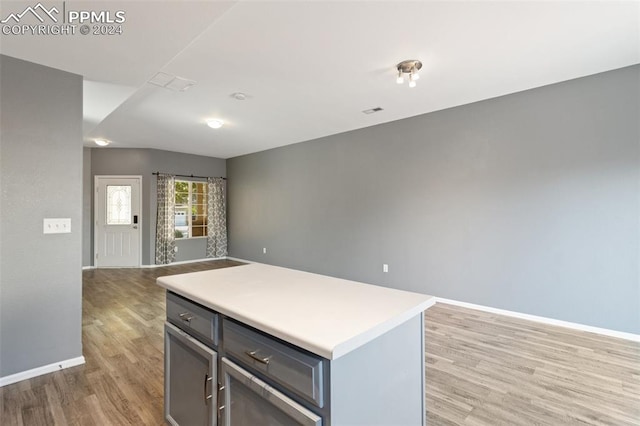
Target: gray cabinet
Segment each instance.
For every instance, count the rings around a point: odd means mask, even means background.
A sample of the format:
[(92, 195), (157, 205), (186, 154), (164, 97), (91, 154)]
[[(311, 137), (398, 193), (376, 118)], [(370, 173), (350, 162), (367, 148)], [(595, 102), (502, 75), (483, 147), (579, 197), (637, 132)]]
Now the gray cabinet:
[(247, 365), (260, 374), (268, 381), (276, 383), (280, 386), (317, 407), (322, 408), (324, 404), (324, 372), (328, 364), (323, 358), (284, 344), (271, 337), (266, 336), (225, 317), (222, 321), (224, 338), (224, 351), (226, 356), (235, 358), (239, 363)]
[(210, 310), (207, 309), (173, 293), (168, 293), (166, 300), (166, 308), (167, 320), (197, 339), (209, 346), (216, 347), (218, 344), (218, 315)]
[(312, 412), (231, 361), (223, 357), (221, 371), (225, 404), (221, 416), (221, 424), (225, 426), (280, 426), (284, 425), (291, 426), (323, 426), (321, 417)]
[(167, 296), (167, 322), (165, 326), (165, 419), (173, 426), (290, 426), (422, 426), (426, 425), (424, 399), (424, 333), (423, 314), (416, 315), (376, 338), (335, 359), (327, 359), (170, 292)]
[(217, 353), (212, 349), (204, 345), (170, 323), (165, 323), (165, 418), (170, 425), (177, 426), (215, 426), (217, 422)]

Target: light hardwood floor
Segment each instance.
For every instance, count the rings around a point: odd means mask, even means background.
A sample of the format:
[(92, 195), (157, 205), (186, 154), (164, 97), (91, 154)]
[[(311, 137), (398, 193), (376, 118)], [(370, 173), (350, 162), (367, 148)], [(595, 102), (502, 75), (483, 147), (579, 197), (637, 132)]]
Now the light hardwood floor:
[[(427, 311), (426, 318), (426, 398), (428, 425), (640, 425), (640, 344), (583, 332), (578, 332), (447, 305), (438, 304)], [(154, 283), (158, 276), (238, 265), (230, 261), (213, 261), (149, 269), (122, 269), (83, 271), (83, 348), (86, 364), (0, 388), (0, 425), (162, 425), (164, 291)]]
[(583, 332), (442, 304), (438, 304), (426, 312), (426, 362), (428, 419), (435, 425), (510, 425), (640, 425), (640, 343)]

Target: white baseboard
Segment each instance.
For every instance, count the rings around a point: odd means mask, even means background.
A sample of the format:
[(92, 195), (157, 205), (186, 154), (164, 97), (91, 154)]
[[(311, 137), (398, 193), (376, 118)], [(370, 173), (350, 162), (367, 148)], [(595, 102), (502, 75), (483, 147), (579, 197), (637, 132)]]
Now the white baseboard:
[(227, 260), (229, 260), (241, 262), (250, 264), (255, 263), (259, 263), (254, 261), (239, 258), (227, 256), (226, 259)]
[(84, 356), (83, 356), (62, 361), (39, 367), (18, 373), (3, 377), (0, 377), (0, 387), (1, 387), (18, 382), (60, 370), (84, 364), (85, 360)]
[(218, 258), (208, 258), (189, 260), (181, 261), (177, 262), (173, 262), (169, 264), (163, 264), (159, 265), (155, 264), (147, 265), (141, 265), (140, 268), (153, 268), (170, 266), (177, 265), (193, 263), (209, 261), (221, 260), (225, 260), (228, 258), (226, 257), (222, 257)]
[(436, 297), (436, 303), (440, 303), (453, 305), (511, 317), (528, 320), (545, 324), (563, 327), (575, 330), (584, 331), (619, 338), (636, 342), (640, 342), (640, 335), (581, 324), (544, 317), (511, 311), (464, 302), (444, 298)]
[[(169, 264), (155, 265), (157, 264), (144, 265), (140, 265), (140, 268), (153, 268), (184, 264), (202, 262), (208, 261), (223, 260), (235, 260), (248, 263), (254, 263), (254, 262), (246, 260), (229, 257), (221, 257), (219, 258), (206, 258), (200, 259), (188, 260), (177, 262), (173, 262)], [(96, 266), (83, 266), (81, 270), (87, 270), (98, 269)]]

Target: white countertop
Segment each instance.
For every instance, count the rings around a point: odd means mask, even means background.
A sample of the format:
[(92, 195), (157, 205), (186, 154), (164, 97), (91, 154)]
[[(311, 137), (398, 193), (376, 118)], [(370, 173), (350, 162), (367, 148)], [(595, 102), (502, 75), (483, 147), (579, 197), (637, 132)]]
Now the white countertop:
[(156, 284), (232, 318), (328, 359), (336, 359), (372, 340), (417, 315), (435, 303), (435, 298), (427, 295), (403, 291), (263, 264), (255, 263), (246, 265), (157, 278)]

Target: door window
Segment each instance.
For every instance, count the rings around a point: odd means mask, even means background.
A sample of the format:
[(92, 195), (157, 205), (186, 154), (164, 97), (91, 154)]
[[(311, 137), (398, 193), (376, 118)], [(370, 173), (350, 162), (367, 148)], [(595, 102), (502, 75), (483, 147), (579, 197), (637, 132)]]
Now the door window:
[(107, 185), (106, 220), (106, 225), (127, 225), (131, 224), (131, 186), (113, 185)]

